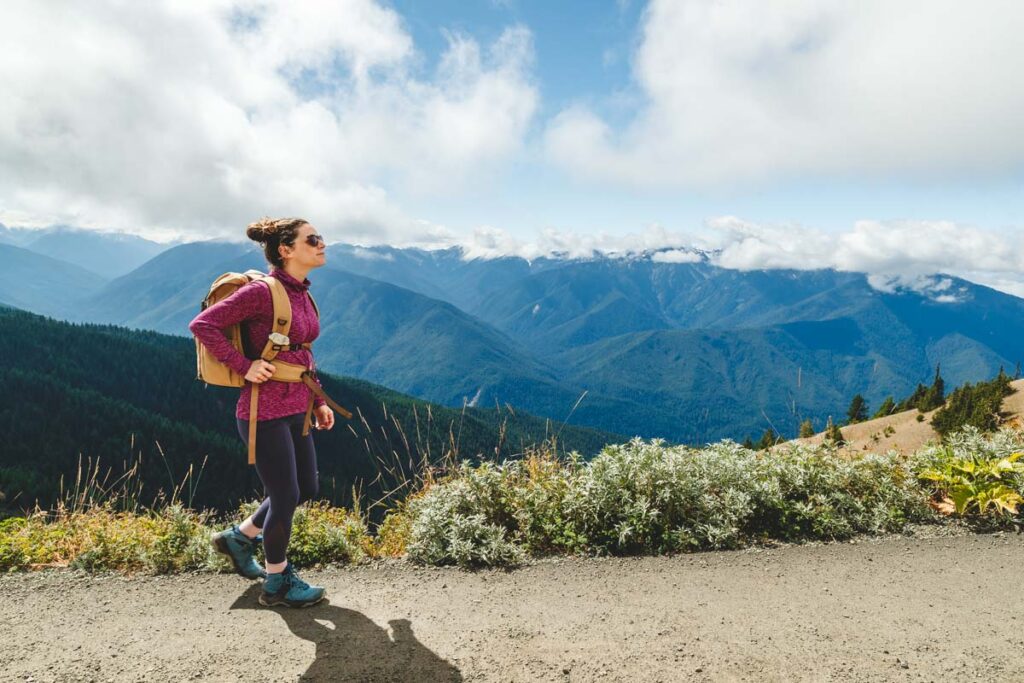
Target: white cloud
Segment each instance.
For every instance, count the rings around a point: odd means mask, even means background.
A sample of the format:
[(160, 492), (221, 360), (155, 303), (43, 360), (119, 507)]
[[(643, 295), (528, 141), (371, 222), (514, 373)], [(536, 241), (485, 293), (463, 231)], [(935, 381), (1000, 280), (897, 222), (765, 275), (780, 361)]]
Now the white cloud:
[(354, 257), (366, 260), (373, 260), (394, 261), (394, 256), (390, 253), (381, 253), (357, 246), (352, 249), (351, 254)]
[(560, 113), (546, 128), (548, 157), (581, 176), (634, 185), (699, 187), (805, 176), (896, 175), (912, 177), (993, 173), (1019, 168), (1024, 158), (1024, 136), (1019, 135), (1018, 113), (1024, 108), (1024, 87), (1017, 73), (1024, 60), (1024, 46), (1019, 29), (1024, 23), (1024, 4), (1010, 0), (993, 0), (979, 4), (947, 0), (865, 1), (819, 0), (730, 0), (652, 0), (645, 14), (641, 38), (634, 60), (634, 80), (647, 101), (623, 130), (615, 130), (588, 107), (579, 104)]
[(614, 257), (626, 257), (669, 247), (679, 247), (683, 245), (704, 245), (703, 241), (693, 235), (671, 232), (659, 225), (652, 225), (640, 234), (631, 233), (622, 235), (604, 232), (592, 233), (581, 233), (548, 228), (541, 230), (536, 239), (527, 240), (516, 237), (503, 229), (487, 226), (477, 228), (467, 237), (453, 237), (450, 244), (461, 246), (464, 259), (482, 258), (487, 259), (508, 256), (516, 256), (529, 260), (541, 257), (590, 258), (598, 254)]
[(713, 261), (719, 266), (743, 270), (789, 268), (802, 270), (824, 268), (869, 274), (869, 283), (878, 290), (889, 292), (901, 287), (925, 293), (937, 299), (956, 296), (950, 279), (934, 277), (940, 273), (954, 275), (1019, 296), (1024, 289), (1024, 253), (1017, 248), (1024, 236), (1020, 231), (992, 231), (940, 221), (858, 221), (850, 231), (831, 233), (795, 225), (761, 226), (732, 217), (709, 220), (709, 226), (721, 235)]
[(5, 100), (0, 112), (0, 222), (30, 215), (31, 221), (132, 229), (142, 233), (183, 230), (192, 235), (233, 234), (259, 215), (304, 215), (334, 239), (436, 242), (449, 236), (443, 228), (415, 221), (398, 208), (384, 188), (415, 192), (452, 192), (519, 152), (538, 103), (532, 78), (532, 35), (522, 27), (509, 28), (490, 47), (454, 33), (437, 67), (429, 73), (396, 12), (374, 0), (297, 1), (239, 0), (62, 3), (43, 0), (15, 0), (4, 5), (5, 46), (0, 53), (0, 86)]
[(810, 269), (831, 267), (832, 262), (832, 244), (835, 237), (819, 231), (806, 229), (796, 225), (764, 226), (747, 222), (733, 216), (725, 216), (708, 221), (708, 226), (719, 233), (717, 264), (727, 268), (745, 270), (783, 268)]
[(859, 221), (845, 232), (830, 232), (793, 224), (761, 226), (730, 215), (709, 220), (701, 232), (688, 234), (669, 231), (655, 224), (642, 233), (619, 235), (579, 233), (548, 228), (531, 240), (523, 240), (495, 227), (480, 228), (467, 238), (452, 236), (448, 244), (462, 246), (464, 259), (517, 256), (530, 260), (540, 257), (591, 258), (598, 254), (613, 257), (646, 257), (660, 263), (695, 263), (707, 258), (714, 266), (739, 270), (793, 269), (798, 270), (830, 269), (867, 274), (869, 285), (882, 292), (911, 289), (940, 302), (959, 300), (961, 294), (947, 275), (955, 276), (1024, 298), (1024, 252), (1016, 247), (1024, 241), (1024, 231), (994, 231), (942, 221)]
[(920, 273), (922, 265), (931, 272), (969, 269), (984, 271), (1024, 271), (1024, 260), (1015, 241), (1007, 235), (944, 221), (903, 221), (893, 222), (857, 221), (853, 230), (839, 235), (834, 259), (835, 267), (844, 270), (887, 273)]
[(693, 263), (703, 261), (701, 254), (695, 251), (682, 249), (670, 249), (672, 250), (659, 251), (652, 254), (651, 259), (653, 262), (674, 263)]

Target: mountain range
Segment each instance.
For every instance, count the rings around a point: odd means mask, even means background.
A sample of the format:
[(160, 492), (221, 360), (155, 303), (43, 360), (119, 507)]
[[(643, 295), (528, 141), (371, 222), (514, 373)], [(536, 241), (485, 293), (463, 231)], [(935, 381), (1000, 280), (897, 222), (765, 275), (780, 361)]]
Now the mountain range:
[(10, 228), (0, 224), (0, 243), (16, 246), (75, 265), (104, 278), (110, 279), (130, 272), (172, 245), (152, 241), (132, 234), (113, 232), (100, 232), (65, 226), (56, 226), (40, 229)]
[[(430, 250), (338, 244), (328, 248), (328, 266), (310, 275), (323, 318), (316, 354), (322, 368), (448, 405), (506, 405), (541, 415), (620, 433), (695, 443), (758, 434), (768, 426), (791, 436), (805, 417), (820, 429), (829, 415), (839, 418), (856, 392), (876, 406), (887, 395), (902, 396), (930, 379), (938, 363), (948, 385), (992, 377), (1001, 365), (1012, 369), (1022, 356), (1024, 300), (955, 277), (938, 275), (917, 287), (874, 286), (865, 274), (820, 270), (730, 270), (715, 265), (712, 254), (692, 251), (680, 262), (668, 262), (659, 251), (622, 256), (468, 259), (461, 249)], [(0, 279), (0, 301), (68, 320), (109, 323), (184, 335), (211, 280), (222, 272), (267, 267), (255, 246), (217, 241), (174, 245), (123, 276), (58, 285), (54, 295), (25, 297), (18, 277)], [(7, 251), (9, 258), (29, 263), (28, 271), (58, 268), (53, 262), (31, 261), (27, 253)]]

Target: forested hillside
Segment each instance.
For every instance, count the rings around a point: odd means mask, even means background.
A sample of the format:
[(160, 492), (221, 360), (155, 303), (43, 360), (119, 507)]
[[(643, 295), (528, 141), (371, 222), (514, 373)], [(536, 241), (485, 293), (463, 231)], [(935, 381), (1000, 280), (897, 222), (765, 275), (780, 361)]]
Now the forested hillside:
[[(190, 466), (205, 466), (194, 492), (193, 506), (222, 508), (258, 494), (259, 480), (249, 466), (233, 420), (237, 390), (206, 386), (195, 379), (194, 345), (190, 339), (108, 326), (70, 324), (0, 306), (0, 335), (25, 342), (6, 348), (0, 368), (0, 490), (6, 506), (27, 506), (37, 499), (45, 506), (54, 501), (62, 474), (67, 487), (73, 480), (80, 456), (114, 468), (112, 478), (140, 457), (144, 499), (180, 481)], [(333, 397), (358, 415), (351, 423), (341, 419), (331, 432), (316, 432), (322, 495), (339, 504), (350, 503), (352, 485), (361, 481), (368, 501), (408, 473), (423, 454), (435, 460), (454, 442), (461, 457), (494, 456), (509, 457), (560, 429), (560, 445), (589, 455), (620, 436), (550, 423), (517, 411), (473, 408), (462, 411), (436, 406), (360, 380), (323, 375), (322, 382)], [(371, 485), (384, 465), (385, 480)]]

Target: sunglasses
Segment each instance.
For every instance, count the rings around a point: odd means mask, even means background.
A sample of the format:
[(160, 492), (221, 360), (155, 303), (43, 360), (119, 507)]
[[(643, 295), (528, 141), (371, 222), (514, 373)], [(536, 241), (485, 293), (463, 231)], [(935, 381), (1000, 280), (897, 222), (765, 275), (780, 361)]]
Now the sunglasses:
[(306, 237), (305, 243), (312, 247), (316, 247), (327, 244), (321, 235), (317, 234), (311, 234)]

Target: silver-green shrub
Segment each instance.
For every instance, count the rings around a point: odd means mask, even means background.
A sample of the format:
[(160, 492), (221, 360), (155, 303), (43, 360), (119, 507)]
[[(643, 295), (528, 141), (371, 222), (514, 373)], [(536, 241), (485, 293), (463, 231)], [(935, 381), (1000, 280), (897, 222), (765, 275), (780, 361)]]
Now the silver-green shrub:
[(925, 498), (904, 458), (894, 453), (847, 459), (828, 447), (793, 446), (773, 452), (754, 452), (728, 440), (701, 449), (665, 446), (663, 441), (636, 438), (625, 444), (607, 446), (590, 463), (581, 463), (576, 454), (567, 462), (544, 457), (473, 467), (465, 462), (449, 480), (435, 485), (409, 506), (412, 525), (409, 558), (427, 564), (492, 565), (518, 563), (526, 552), (662, 553), (701, 549), (736, 548), (759, 540), (839, 539), (855, 534), (902, 530), (907, 522), (931, 518)]
[(567, 501), (567, 515), (589, 541), (591, 549), (622, 553), (675, 551), (698, 547), (725, 548), (738, 546), (746, 518), (750, 515), (753, 480), (750, 476), (756, 466), (754, 453), (727, 441), (704, 450), (681, 447), (665, 447), (662, 440), (645, 441), (636, 438), (625, 444), (608, 446), (582, 470)]
[(855, 458), (842, 457), (833, 448), (792, 445), (760, 458), (758, 477), (761, 483), (749, 529), (752, 536), (785, 540), (846, 538), (858, 533), (896, 532), (902, 530), (908, 522), (927, 520), (931, 514), (910, 467), (899, 453), (870, 454)]
[(497, 520), (512, 521), (507, 502), (503, 468), (485, 463), (476, 469), (464, 463), (453, 480), (432, 487), (422, 496), (411, 501), (409, 505), (409, 513), (412, 520), (410, 539), (407, 549), (409, 559), (422, 564), (456, 564), (463, 567), (486, 566), (513, 566), (522, 562), (525, 556), (522, 548), (508, 538), (506, 527)]

